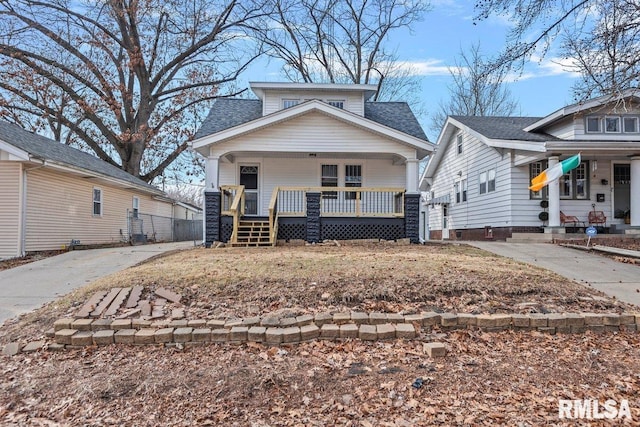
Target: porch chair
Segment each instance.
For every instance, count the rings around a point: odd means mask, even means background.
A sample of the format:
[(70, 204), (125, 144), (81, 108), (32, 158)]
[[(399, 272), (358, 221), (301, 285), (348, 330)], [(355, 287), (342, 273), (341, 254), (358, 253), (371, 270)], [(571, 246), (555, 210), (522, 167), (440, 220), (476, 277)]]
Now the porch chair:
[(560, 212), (560, 220), (561, 226), (565, 226), (565, 224), (572, 223), (574, 228), (576, 228), (580, 223), (583, 228), (585, 226), (583, 221), (580, 221), (576, 216), (566, 215), (561, 211)]
[(597, 211), (593, 210), (588, 213), (588, 221), (589, 225), (595, 224), (598, 225), (602, 225), (606, 228), (606, 216), (605, 216), (603, 211)]

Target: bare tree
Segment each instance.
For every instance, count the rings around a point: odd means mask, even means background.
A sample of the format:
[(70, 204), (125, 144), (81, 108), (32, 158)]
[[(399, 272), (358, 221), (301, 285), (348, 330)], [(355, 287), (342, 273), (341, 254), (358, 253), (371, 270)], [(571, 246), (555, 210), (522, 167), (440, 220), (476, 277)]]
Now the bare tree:
[(258, 54), (250, 51), (246, 35), (253, 22), (269, 12), (261, 0), (110, 0), (102, 1), (80, 0), (0, 0), (0, 114), (7, 119), (49, 133), (59, 140), (89, 148), (100, 158), (148, 181), (160, 175), (187, 147), (186, 143), (196, 129), (187, 123), (196, 123), (214, 98), (230, 94), (227, 88)]
[(397, 87), (386, 90), (387, 94), (397, 94), (402, 84), (415, 89), (416, 79), (400, 66), (394, 53), (386, 44), (391, 33), (401, 28), (409, 28), (421, 19), (430, 6), (425, 0), (280, 0), (277, 4), (277, 13), (262, 25), (257, 37), (268, 47), (267, 54), (283, 63), (283, 73), (290, 81), (371, 84), (379, 84), (378, 99), (385, 94), (385, 85)]
[(449, 70), (452, 80), (448, 87), (450, 96), (447, 102), (441, 101), (438, 110), (431, 117), (431, 130), (438, 133), (444, 124), (448, 115), (483, 116), (511, 116), (518, 110), (518, 103), (514, 101), (509, 90), (505, 85), (506, 70), (501, 68), (496, 69), (491, 67), (490, 61), (484, 58), (481, 52), (480, 43), (471, 46), (468, 51), (460, 50), (459, 58)]
[(640, 4), (635, 0), (481, 0), (476, 3), (477, 20), (485, 19), (494, 14), (509, 16), (514, 25), (508, 35), (506, 48), (494, 62), (494, 66), (521, 69), (531, 57), (545, 57), (552, 48), (557, 47), (565, 59), (575, 64), (566, 68), (581, 73), (583, 77), (575, 89), (577, 99), (600, 95), (615, 95), (629, 88), (638, 87), (640, 52)]

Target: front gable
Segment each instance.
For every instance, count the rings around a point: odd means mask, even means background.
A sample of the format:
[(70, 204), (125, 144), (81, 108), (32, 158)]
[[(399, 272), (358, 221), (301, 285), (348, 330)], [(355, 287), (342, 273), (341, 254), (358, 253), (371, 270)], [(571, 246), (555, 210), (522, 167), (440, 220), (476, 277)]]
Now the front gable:
[(317, 100), (312, 100), (219, 132), (205, 136), (192, 142), (192, 147), (203, 155), (220, 157), (233, 152), (277, 152), (389, 153), (394, 153), (405, 158), (423, 158), (433, 150), (432, 144), (426, 141), (352, 113), (332, 106)]

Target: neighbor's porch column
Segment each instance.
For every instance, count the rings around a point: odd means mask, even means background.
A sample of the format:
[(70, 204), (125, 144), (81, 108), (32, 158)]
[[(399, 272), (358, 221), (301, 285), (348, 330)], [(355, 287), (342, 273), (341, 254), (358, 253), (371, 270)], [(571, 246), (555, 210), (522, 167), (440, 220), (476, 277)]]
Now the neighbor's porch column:
[(208, 157), (207, 160), (205, 170), (204, 210), (204, 228), (203, 230), (205, 247), (210, 247), (213, 242), (220, 241), (221, 228), (220, 224), (221, 214), (221, 194), (219, 190), (218, 172), (219, 164), (219, 157)]
[[(560, 197), (559, 184), (557, 180), (552, 182), (548, 184), (549, 212), (549, 227), (560, 227)], [(559, 160), (559, 156), (551, 156), (548, 160), (548, 167), (549, 169), (558, 164)]]
[(633, 227), (640, 227), (640, 156), (635, 156), (631, 158), (630, 175), (630, 225)]

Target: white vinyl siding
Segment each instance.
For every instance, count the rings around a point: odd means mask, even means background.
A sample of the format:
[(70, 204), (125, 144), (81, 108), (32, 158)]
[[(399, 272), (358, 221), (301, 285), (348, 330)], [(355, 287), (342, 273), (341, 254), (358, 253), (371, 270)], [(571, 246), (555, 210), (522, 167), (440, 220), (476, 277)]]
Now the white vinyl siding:
[(325, 102), (334, 101), (343, 101), (342, 108), (358, 115), (364, 116), (364, 103), (363, 96), (361, 92), (321, 91), (289, 91), (265, 90), (265, 94), (263, 102), (264, 108), (263, 115), (267, 115), (280, 110), (284, 107), (284, 100), (299, 100), (301, 104), (307, 100), (317, 99)]
[[(218, 143), (211, 146), (210, 154), (215, 157), (220, 157), (230, 152), (257, 152), (264, 151), (267, 146), (270, 152), (329, 153), (341, 153), (345, 152), (366, 154), (375, 153), (387, 153), (391, 155), (401, 155), (407, 158), (416, 158), (416, 149), (376, 134), (332, 118), (320, 113), (309, 113), (287, 121), (243, 136), (244, 137)], [(223, 167), (224, 161), (219, 166)]]
[[(446, 151), (435, 174), (431, 190), (435, 198), (449, 195), (451, 203), (448, 210), (448, 225), (451, 230), (473, 229), (482, 228), (487, 225), (498, 226), (509, 226), (511, 221), (510, 192), (510, 168), (511, 158), (508, 154), (502, 155), (497, 151), (465, 133), (462, 141), (464, 148), (462, 155), (457, 153), (457, 136), (453, 135), (447, 146)], [(429, 224), (431, 230), (442, 230), (442, 209), (437, 205), (432, 208), (428, 206)], [(467, 185), (467, 203), (455, 203), (455, 183), (466, 179)], [(495, 178), (495, 191), (480, 194), (480, 174), (485, 173), (487, 177), (487, 189), (490, 170)]]
[(62, 173), (45, 168), (27, 172), (26, 247), (26, 252), (45, 250), (60, 249), (69, 244), (72, 239), (80, 240), (81, 244), (96, 244), (117, 242), (128, 239), (127, 211), (131, 210), (132, 196), (136, 195), (140, 201), (140, 212), (169, 217), (173, 214), (171, 203), (155, 200), (149, 195), (111, 186), (106, 183), (100, 183), (99, 187), (102, 191), (102, 217), (93, 216), (92, 193), (95, 186), (92, 180)]
[(6, 162), (0, 161), (0, 259), (16, 257), (22, 255), (20, 252), (20, 224), (19, 220), (22, 208), (21, 194), (22, 182), (22, 173), (21, 164), (16, 162)]

